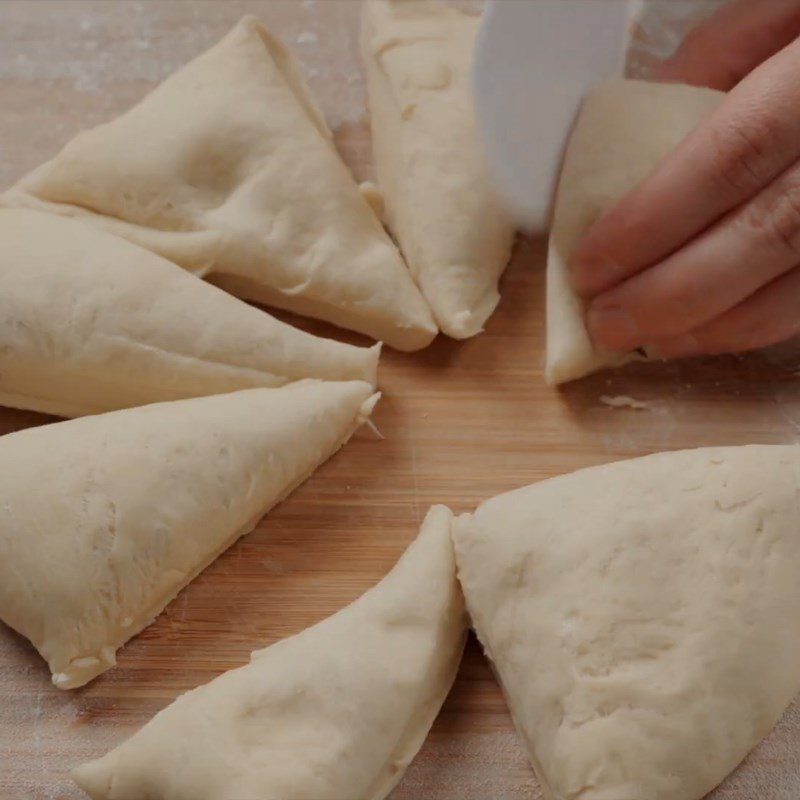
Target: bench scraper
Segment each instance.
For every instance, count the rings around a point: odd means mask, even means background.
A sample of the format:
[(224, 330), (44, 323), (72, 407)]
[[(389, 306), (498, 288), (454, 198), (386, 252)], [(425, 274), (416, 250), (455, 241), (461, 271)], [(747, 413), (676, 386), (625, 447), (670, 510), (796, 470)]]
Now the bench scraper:
[(479, 130), (483, 138), (490, 177), (501, 201), (524, 230), (542, 233), (548, 226), (564, 148), (584, 93), (592, 85), (611, 75), (622, 74), (632, 21), (642, 4), (637, 0), (488, 0), (479, 32), (473, 67), (473, 78)]

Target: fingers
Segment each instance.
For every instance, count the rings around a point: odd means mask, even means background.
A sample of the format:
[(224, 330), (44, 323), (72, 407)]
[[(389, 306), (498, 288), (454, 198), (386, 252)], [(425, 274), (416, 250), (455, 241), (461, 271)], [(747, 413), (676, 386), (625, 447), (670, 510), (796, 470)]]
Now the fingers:
[(800, 264), (800, 165), (796, 165), (749, 203), (733, 212), (685, 247), (662, 262), (598, 297), (591, 303), (587, 316), (587, 324), (594, 341), (605, 348), (627, 351), (665, 337), (673, 337), (693, 330), (737, 305), (762, 287)]
[(728, 91), (754, 69), (788, 45), (800, 34), (800, 0), (734, 0), (725, 5), (691, 32), (673, 57), (663, 64), (655, 76), (655, 80), (676, 82)]
[(796, 160), (800, 151), (800, 40), (770, 60), (739, 85), (713, 113), (669, 155), (662, 161), (653, 174), (598, 220), (587, 233), (573, 257), (573, 280), (577, 290), (587, 296), (595, 295), (665, 258), (732, 209), (754, 196)]
[(709, 323), (683, 336), (655, 341), (649, 349), (653, 356), (670, 359), (694, 356), (744, 352), (780, 343), (800, 334), (800, 269), (796, 269), (762, 289), (741, 304)]

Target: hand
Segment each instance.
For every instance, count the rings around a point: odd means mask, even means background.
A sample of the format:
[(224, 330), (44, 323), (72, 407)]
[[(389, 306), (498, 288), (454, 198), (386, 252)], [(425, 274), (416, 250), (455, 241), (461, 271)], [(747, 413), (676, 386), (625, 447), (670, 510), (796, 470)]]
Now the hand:
[(731, 91), (725, 101), (639, 186), (596, 222), (580, 245), (573, 260), (573, 284), (588, 301), (587, 324), (595, 344), (622, 352), (645, 346), (657, 356), (670, 357), (744, 351), (777, 343), (800, 333), (800, 39), (800, 0), (735, 0), (690, 34), (677, 55), (663, 66), (659, 78)]

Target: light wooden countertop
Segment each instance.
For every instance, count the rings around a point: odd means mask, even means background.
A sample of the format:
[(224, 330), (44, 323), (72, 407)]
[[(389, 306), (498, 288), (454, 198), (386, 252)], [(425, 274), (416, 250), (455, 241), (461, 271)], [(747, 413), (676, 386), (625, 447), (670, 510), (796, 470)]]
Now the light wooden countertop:
[[(387, 350), (380, 377), (385, 397), (374, 416), (385, 440), (361, 434), (243, 539), (194, 581), (152, 626), (121, 650), (118, 667), (78, 692), (62, 693), (52, 688), (45, 665), (26, 642), (0, 626), (0, 799), (71, 800), (82, 796), (67, 778), (68, 769), (121, 741), (182, 692), (246, 661), (249, 653), (335, 612), (381, 578), (413, 537), (428, 506), (440, 501), (460, 512), (499, 492), (581, 467), (668, 449), (723, 444), (794, 442), (800, 438), (800, 386), (791, 368), (791, 354), (635, 367), (586, 379), (559, 392), (544, 385), (543, 244), (521, 243), (503, 284), (503, 302), (483, 335), (462, 344), (442, 338), (422, 354), (402, 355)], [(309, 70), (310, 81), (337, 136), (337, 144), (359, 179), (372, 174), (362, 74), (356, 55), (357, 4), (348, 0), (216, 0), (205, 2), (18, 0), (0, 3), (0, 189), (58, 150), (73, 134), (127, 108), (166, 75), (219, 38), (244, 13), (255, 13), (283, 37)], [(497, 686), (477, 647), (471, 642), (455, 688), (424, 747), (393, 796), (395, 800), (534, 800), (540, 796)], [(800, 795), (800, 708), (793, 707), (770, 737), (714, 795), (715, 800), (796, 800)], [(1, 434), (46, 420), (34, 414), (0, 409)], [(628, 396), (652, 402), (650, 410), (611, 409), (600, 397)], [(325, 325), (302, 322), (310, 330), (332, 333)]]

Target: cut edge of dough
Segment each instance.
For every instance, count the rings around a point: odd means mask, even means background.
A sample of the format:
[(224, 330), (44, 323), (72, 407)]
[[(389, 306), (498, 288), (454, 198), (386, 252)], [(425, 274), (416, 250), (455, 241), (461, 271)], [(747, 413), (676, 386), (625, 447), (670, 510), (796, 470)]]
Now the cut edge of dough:
[(428, 703), (422, 704), (415, 716), (411, 719), (392, 756), (390, 763), (400, 768), (388, 771), (384, 779), (369, 795), (368, 800), (382, 800), (388, 796), (403, 778), (407, 769), (424, 744), (457, 677), (467, 640), (469, 628), (461, 587), (458, 581), (453, 536), (454, 513), (444, 504), (438, 504), (431, 507), (423, 520), (418, 536), (401, 557), (419, 540), (428, 525), (447, 529), (447, 536), (452, 553), (453, 565), (453, 580), (456, 584), (456, 591), (461, 596), (463, 627), (460, 646), (454, 648), (451, 661), (446, 666), (446, 679), (440, 690), (432, 691)]
[[(524, 747), (527, 756), (532, 767), (543, 796), (543, 800), (558, 800), (544, 775), (544, 771), (526, 734), (523, 727), (517, 719), (512, 701), (501, 678), (489, 646), (483, 639), (473, 622), (474, 616), (465, 592), (464, 600), (472, 629), (495, 679), (500, 689), (515, 730)], [(452, 537), (456, 561), (456, 574), (461, 586), (461, 580), (459, 565), (459, 532), (475, 524), (475, 513), (464, 513), (452, 518)]]

